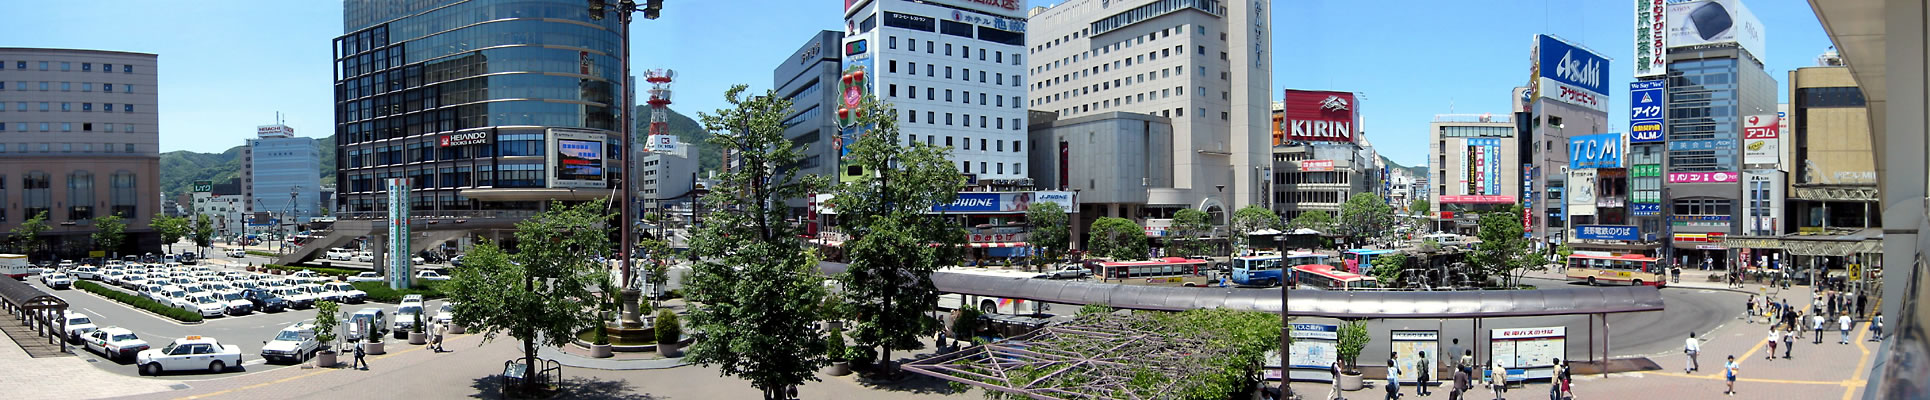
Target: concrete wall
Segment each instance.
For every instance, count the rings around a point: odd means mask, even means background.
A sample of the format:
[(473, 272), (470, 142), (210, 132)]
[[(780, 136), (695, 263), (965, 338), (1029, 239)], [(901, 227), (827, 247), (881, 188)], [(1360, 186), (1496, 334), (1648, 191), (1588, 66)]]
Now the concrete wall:
[[(1173, 129), (1168, 118), (1133, 113), (1114, 112), (1031, 125), (1029, 146), (1036, 149), (1030, 153), (1028, 172), (1041, 190), (1078, 190), (1080, 204), (1109, 203), (1146, 204), (1149, 198), (1149, 189), (1170, 188), (1174, 185), (1173, 155), (1165, 150), (1173, 145)], [(1060, 183), (1060, 156), (1059, 145), (1062, 141), (1067, 144), (1069, 179)]]

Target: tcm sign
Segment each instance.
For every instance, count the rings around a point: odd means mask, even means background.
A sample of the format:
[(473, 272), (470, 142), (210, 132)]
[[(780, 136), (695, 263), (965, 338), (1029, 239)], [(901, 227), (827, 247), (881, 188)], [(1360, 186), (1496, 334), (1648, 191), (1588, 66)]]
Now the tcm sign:
[(1286, 90), (1284, 100), (1282, 139), (1286, 141), (1322, 141), (1353, 142), (1358, 121), (1356, 97), (1350, 92)]

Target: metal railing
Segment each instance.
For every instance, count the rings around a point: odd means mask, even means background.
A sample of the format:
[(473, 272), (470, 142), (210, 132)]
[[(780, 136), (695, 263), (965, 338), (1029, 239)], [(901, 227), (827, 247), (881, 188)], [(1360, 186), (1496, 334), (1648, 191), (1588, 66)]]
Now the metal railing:
[[(457, 210), (453, 211), (433, 211), (433, 214), (420, 214), (410, 215), (409, 219), (424, 220), (473, 219), (508, 218), (522, 219), (532, 217), (540, 213), (540, 211), (530, 210)], [(361, 212), (339, 212), (332, 215), (340, 220), (382, 220), (388, 218), (388, 211), (363, 211)]]

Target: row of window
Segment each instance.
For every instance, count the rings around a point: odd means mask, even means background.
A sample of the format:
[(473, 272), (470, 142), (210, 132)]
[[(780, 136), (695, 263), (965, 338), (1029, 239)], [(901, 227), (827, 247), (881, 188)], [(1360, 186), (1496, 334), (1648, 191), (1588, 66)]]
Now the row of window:
[[(986, 48), (981, 47), (976, 54), (979, 61), (985, 61), (997, 64), (1006, 64), (1004, 51), (995, 50), (988, 52)], [(960, 51), (956, 53), (964, 59), (971, 60), (973, 53), (970, 45), (960, 45)], [(937, 42), (930, 40), (924, 40), (924, 47), (928, 54), (937, 54)], [(914, 38), (906, 38), (907, 51), (916, 52), (919, 47), (918, 40)], [(899, 37), (895, 36), (888, 36), (888, 49), (898, 50)], [(943, 56), (954, 56), (953, 43), (943, 43)], [(1021, 58), (1019, 54), (1013, 52), (1011, 65), (1021, 65)]]
[[(40, 81), (36, 82), (24, 81), (15, 81), (14, 91), (28, 91), (35, 87), (40, 91), (52, 91), (56, 86), (60, 92), (72, 92), (74, 87), (73, 82), (60, 82)], [(102, 93), (116, 93), (116, 83), (99, 83)], [(80, 88), (82, 92), (93, 92), (96, 82), (81, 82)], [(134, 93), (135, 87), (131, 84), (120, 84), (120, 93)], [(0, 80), (0, 90), (7, 90), (6, 82)]]
[[(1009, 125), (1004, 118), (991, 118), (982, 115), (977, 118), (977, 127), (1018, 131), (1022, 125), (1019, 118), (1011, 118)], [(955, 126), (973, 127), (973, 119), (971, 114), (963, 114), (962, 118), (954, 119), (956, 114), (948, 112), (943, 114), (944, 125)], [(918, 123), (920, 119), (917, 110), (913, 109), (905, 112), (902, 119), (909, 123)], [(924, 122), (929, 125), (936, 125), (940, 115), (934, 111), (925, 111)]]
[[(71, 132), (75, 131), (76, 123), (70, 122), (60, 122), (56, 123), (44, 122), (34, 123), (16, 122), (11, 124), (13, 132), (32, 132), (37, 123), (37, 132)], [(84, 122), (78, 125), (81, 132), (95, 132), (96, 123)], [(135, 133), (135, 124), (119, 124), (122, 133)], [(117, 124), (109, 123), (102, 123), (100, 132), (114, 132)], [(9, 125), (4, 122), (0, 122), (0, 132), (9, 132)]]
[[(993, 151), (995, 145), (997, 153), (1006, 151), (1008, 141), (1002, 140), (992, 140), (981, 138), (977, 140), (979, 151)], [(974, 150), (972, 137), (964, 137), (955, 144), (953, 136), (945, 136), (942, 145), (946, 147), (957, 148), (961, 143), (963, 150)], [(1009, 141), (1011, 152), (1017, 153), (1022, 152), (1022, 142), (1018, 140)], [(925, 137), (927, 144), (939, 145), (936, 141), (937, 135), (929, 135)], [(910, 133), (907, 144), (915, 144), (920, 136)]]
[[(60, 102), (58, 107), (59, 111), (68, 112), (75, 111), (74, 103), (68, 102)], [(38, 102), (37, 110), (43, 112), (53, 111), (53, 103), (49, 102)], [(13, 110), (22, 112), (30, 111), (30, 102), (16, 102), (16, 106)], [(80, 103), (80, 111), (85, 112), (91, 112), (95, 110), (95, 103), (88, 103), (84, 102)], [(115, 108), (115, 103), (100, 103), (102, 112), (113, 113)], [(123, 103), (121, 106), (122, 112), (130, 113), (134, 112), (134, 104)], [(4, 103), (0, 103), (0, 112), (6, 111)]]
[[(1144, 83), (1146, 79), (1159, 79), (1171, 76), (1183, 76), (1184, 65), (1171, 68), (1162, 68), (1155, 72), (1149, 72), (1102, 82), (1087, 86), (1080, 86), (1068, 90), (1050, 94), (1036, 99), (1034, 106), (1042, 105), (1054, 102), (1128, 86), (1140, 83)], [(1184, 96), (1184, 90), (1182, 86), (1174, 88), (1170, 95)], [(1196, 93), (1200, 96), (1205, 96), (1205, 88), (1201, 85)], [(1205, 73), (1204, 67), (1199, 67), (1199, 74), (1204, 77)], [(1223, 99), (1231, 97), (1223, 92)], [(1051, 86), (1049, 83), (1042, 86)]]
[[(67, 72), (72, 71), (75, 63), (71, 62), (57, 62), (59, 71)], [(54, 62), (46, 61), (37, 61), (38, 71), (49, 71)], [(24, 71), (29, 69), (29, 61), (14, 61), (14, 69)], [(89, 62), (79, 63), (82, 72), (92, 72), (94, 64)], [(110, 73), (114, 71), (115, 64), (107, 63), (102, 63), (101, 72)], [(128, 64), (121, 64), (121, 72), (125, 74), (129, 74), (133, 73), (133, 66)], [(6, 70), (6, 61), (0, 61), (0, 70)]]
[[(1004, 73), (991, 73), (989, 82), (987, 71), (981, 69), (977, 74), (978, 82), (1003, 86), (1007, 85)], [(945, 66), (943, 70), (944, 79), (957, 79), (971, 83), (973, 76), (971, 68), (962, 68), (962, 73), (955, 75), (953, 66)], [(926, 63), (924, 71), (926, 77), (937, 78), (937, 66), (931, 63)], [(887, 63), (887, 73), (899, 73), (898, 60), (892, 60)], [(907, 62), (908, 68), (904, 73), (914, 75), (918, 74), (918, 62)], [(1019, 86), (1021, 80), (1017, 75), (1013, 76), (1009, 85), (1015, 87)]]
[[(64, 183), (68, 199), (63, 203), (69, 205), (64, 211), (67, 221), (84, 221), (97, 217), (95, 175), (88, 171), (74, 171), (66, 174)], [(51, 195), (53, 185), (53, 176), (47, 172), (33, 171), (21, 176), (20, 192), (23, 215), (27, 218), (45, 213), (51, 218), (59, 218), (52, 206)], [(129, 218), (138, 218), (137, 199), (137, 175), (129, 171), (118, 171), (109, 177), (110, 190), (108, 203), (110, 215), (118, 215)], [(7, 221), (9, 198), (13, 192), (9, 189), (7, 176), (0, 175), (0, 222)]]
[[(1172, 49), (1164, 49), (1143, 55), (1129, 56), (1109, 63), (1101, 62), (1093, 66), (1072, 71), (1042, 80), (1032, 85), (1032, 89), (1043, 89), (1056, 85), (1078, 80), (1082, 78), (1132, 66), (1136, 62), (1143, 65), (1147, 62), (1156, 60), (1162, 57), (1171, 57), (1173, 53), (1184, 54), (1183, 46), (1176, 46)], [(1184, 66), (1183, 64), (1171, 70), (1170, 75), (1183, 75)], [(1205, 76), (1205, 67), (1198, 67), (1200, 76)], [(1041, 74), (1034, 72), (1035, 77)]]
[[(962, 96), (954, 96), (954, 89), (945, 89), (940, 93), (937, 88), (927, 86), (924, 92), (924, 100), (939, 101), (939, 94), (942, 93), (944, 102), (1007, 108), (1006, 96), (990, 95), (984, 92), (980, 92), (975, 101), (970, 90), (962, 91)], [(908, 85), (904, 97), (911, 99), (920, 99), (917, 85)], [(889, 84), (887, 88), (887, 97), (895, 98), (900, 97), (897, 84)], [(1010, 108), (1020, 108), (1020, 96), (1011, 96)]]
[[(54, 153), (57, 148), (59, 153), (94, 153), (96, 148), (93, 143), (18, 143), (10, 145), (5, 143), (0, 143), (0, 154), (9, 153)], [(100, 153), (116, 153), (116, 148), (121, 149), (120, 153), (136, 153), (136, 145), (132, 143), (124, 143), (117, 146), (112, 143), (101, 143), (98, 148)]]

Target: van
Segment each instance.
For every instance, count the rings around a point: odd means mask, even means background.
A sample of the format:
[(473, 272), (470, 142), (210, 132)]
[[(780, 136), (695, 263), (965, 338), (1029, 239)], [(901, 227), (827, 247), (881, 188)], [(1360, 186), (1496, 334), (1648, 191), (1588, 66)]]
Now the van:
[(344, 338), (350, 342), (364, 339), (372, 334), (377, 337), (387, 334), (389, 330), (388, 315), (385, 311), (379, 308), (364, 308), (351, 315), (346, 322), (347, 332)]
[(23, 280), (26, 276), (31, 274), (31, 270), (34, 266), (28, 262), (28, 258), (26, 255), (14, 254), (0, 254), (0, 273), (8, 277), (18, 280)]

